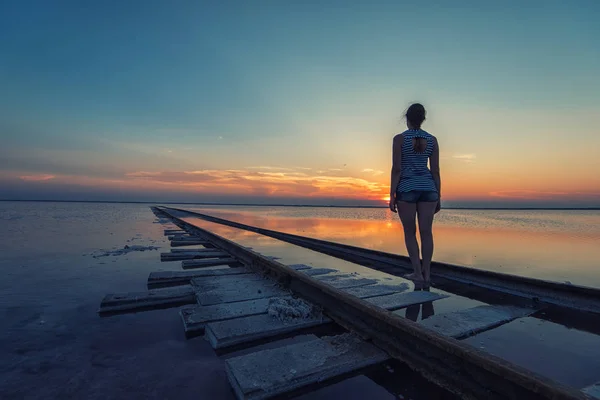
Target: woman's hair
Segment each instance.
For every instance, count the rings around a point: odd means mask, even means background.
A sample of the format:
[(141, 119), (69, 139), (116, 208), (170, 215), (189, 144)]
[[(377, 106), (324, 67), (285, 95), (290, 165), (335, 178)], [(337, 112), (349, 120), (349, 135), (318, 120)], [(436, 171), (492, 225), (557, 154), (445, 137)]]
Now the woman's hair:
[(405, 115), (407, 120), (414, 128), (419, 129), (426, 118), (426, 111), (423, 105), (419, 103), (413, 103), (407, 110)]

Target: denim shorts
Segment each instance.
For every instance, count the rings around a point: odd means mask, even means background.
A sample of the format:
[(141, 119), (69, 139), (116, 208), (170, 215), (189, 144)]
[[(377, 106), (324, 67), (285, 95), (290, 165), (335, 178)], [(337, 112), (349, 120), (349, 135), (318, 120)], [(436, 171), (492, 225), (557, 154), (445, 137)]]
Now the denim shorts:
[(396, 194), (396, 201), (400, 201), (412, 203), (425, 202), (437, 202), (439, 199), (439, 195), (437, 191), (427, 191), (413, 190), (415, 191), (403, 192), (398, 191)]

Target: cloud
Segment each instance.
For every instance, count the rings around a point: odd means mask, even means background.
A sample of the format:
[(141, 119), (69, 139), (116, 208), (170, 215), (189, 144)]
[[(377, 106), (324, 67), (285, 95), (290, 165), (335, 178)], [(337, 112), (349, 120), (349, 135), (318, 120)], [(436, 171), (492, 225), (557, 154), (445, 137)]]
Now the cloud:
[(265, 171), (231, 170), (207, 170), (190, 171), (163, 171), (159, 172), (137, 171), (126, 174), (127, 178), (150, 185), (156, 188), (161, 187), (167, 189), (185, 189), (204, 193), (239, 194), (253, 194), (287, 196), (331, 196), (349, 198), (380, 199), (388, 189), (388, 185), (350, 176), (334, 176), (326, 174), (325, 171), (317, 171), (317, 175), (301, 172), (284, 170), (280, 171), (270, 170)]
[(27, 175), (19, 176), (20, 179), (26, 181), (46, 181), (54, 179), (56, 177), (55, 175), (45, 174), (38, 174), (34, 175)]
[(291, 171), (295, 169), (282, 167), (270, 166), (251, 166), (249, 167), (245, 167), (248, 169), (253, 169), (272, 170), (287, 171)]
[(363, 173), (371, 173), (374, 175), (372, 176), (377, 176), (383, 174), (384, 172), (380, 170), (370, 169), (372, 168), (367, 168), (360, 171)]
[(453, 155), (452, 157), (458, 160), (468, 163), (474, 162), (476, 158), (476, 155), (474, 154), (455, 154), (457, 155)]
[(315, 171), (308, 168), (286, 168), (265, 165), (238, 169), (209, 169), (137, 170), (133, 169), (117, 176), (103, 177), (87, 174), (75, 175), (67, 173), (52, 174), (39, 171), (27, 171), (2, 174), (0, 169), (0, 179), (27, 182), (31, 185), (36, 184), (47, 186), (46, 181), (52, 181), (52, 185), (73, 185), (101, 190), (109, 190), (126, 187), (131, 191), (161, 193), (186, 193), (192, 196), (255, 196), (306, 199), (342, 199), (352, 201), (379, 201), (389, 190), (388, 184), (366, 176), (352, 176), (336, 169)]

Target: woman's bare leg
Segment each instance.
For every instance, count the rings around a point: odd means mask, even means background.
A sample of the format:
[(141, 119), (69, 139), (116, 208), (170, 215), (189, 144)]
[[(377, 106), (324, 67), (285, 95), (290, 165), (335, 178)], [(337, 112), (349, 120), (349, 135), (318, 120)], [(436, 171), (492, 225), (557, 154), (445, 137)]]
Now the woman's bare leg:
[(434, 249), (434, 245), (432, 229), (433, 222), (435, 211), (437, 206), (437, 202), (419, 202), (417, 206), (419, 229), (421, 239), (422, 253), (422, 267), (423, 277), (426, 283), (430, 281), (430, 268)]
[(419, 252), (419, 246), (416, 237), (416, 219), (417, 205), (418, 204), (400, 201), (397, 204), (397, 210), (403, 226), (406, 247), (415, 273), (406, 276), (407, 279), (422, 281), (423, 277)]

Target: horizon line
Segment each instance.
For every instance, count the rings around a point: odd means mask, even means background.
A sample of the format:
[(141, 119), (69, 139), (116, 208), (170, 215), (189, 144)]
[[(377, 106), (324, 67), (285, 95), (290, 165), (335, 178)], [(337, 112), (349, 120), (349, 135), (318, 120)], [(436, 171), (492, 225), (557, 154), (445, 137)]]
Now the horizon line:
[[(145, 204), (194, 205), (223, 206), (270, 207), (296, 207), (319, 208), (383, 208), (387, 209), (387, 206), (369, 205), (322, 205), (300, 204), (264, 203), (266, 204), (246, 203), (229, 203), (207, 202), (179, 202), (169, 201), (165, 202), (149, 201), (128, 201), (106, 200), (52, 200), (4, 199), (0, 199), (0, 202), (44, 202), (67, 203), (100, 203), (123, 204)], [(475, 207), (454, 206), (450, 207), (442, 207), (442, 209), (451, 210), (545, 210), (600, 210), (600, 207)]]

